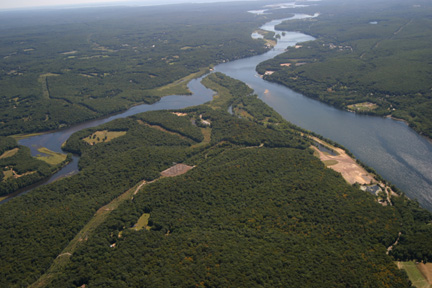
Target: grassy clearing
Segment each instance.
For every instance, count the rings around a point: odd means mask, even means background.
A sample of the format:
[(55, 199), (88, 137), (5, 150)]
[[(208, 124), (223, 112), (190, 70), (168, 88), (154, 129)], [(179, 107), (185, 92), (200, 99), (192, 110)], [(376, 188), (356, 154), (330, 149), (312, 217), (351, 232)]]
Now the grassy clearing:
[(246, 119), (252, 120), (255, 118), (252, 115), (245, 110), (239, 109), (237, 109), (234, 114)]
[(19, 148), (15, 148), (11, 150), (9, 150), (3, 153), (0, 157), (0, 159), (2, 159), (14, 156), (19, 150)]
[(191, 148), (200, 147), (209, 144), (211, 140), (211, 134), (212, 128), (208, 127), (204, 128), (201, 128), (201, 131), (204, 137), (204, 140), (200, 143), (196, 144), (190, 147), (193, 147)]
[(66, 160), (67, 156), (66, 154), (58, 153), (50, 150), (44, 147), (38, 149), (38, 152), (45, 154), (47, 156), (38, 155), (36, 158), (40, 160), (44, 161), (49, 164), (54, 166), (60, 164)]
[(126, 131), (112, 131), (104, 130), (102, 131), (97, 131), (92, 134), (89, 136), (83, 139), (86, 142), (91, 145), (94, 145), (100, 143), (109, 142), (114, 139), (122, 136), (126, 134)]
[(3, 172), (4, 176), (4, 180), (6, 180), (10, 178), (14, 177), (13, 169), (8, 170), (4, 171)]
[(202, 143), (207, 144), (209, 144), (211, 140), (211, 138), (212, 128), (208, 127), (206, 128), (201, 128), (201, 131), (204, 137), (204, 139)]
[(226, 109), (224, 108), (230, 106), (230, 104), (231, 100), (232, 102), (233, 97), (230, 93), (228, 89), (220, 85), (213, 81), (208, 77), (207, 77), (202, 80), (202, 84), (208, 88), (214, 91), (217, 91), (217, 94), (213, 95), (213, 98), (208, 105), (213, 109), (215, 110)]
[(40, 135), (44, 134), (43, 132), (39, 132), (39, 133), (22, 134), (18, 134), (10, 136), (11, 137), (18, 141), (24, 139), (31, 137)]
[(411, 262), (397, 262), (397, 266), (401, 269), (404, 269), (406, 272), (413, 285), (414, 286), (418, 288), (431, 288), (432, 286), (428, 282), (423, 275), (419, 270), (415, 262), (413, 261), (409, 261)]
[(322, 162), (327, 166), (331, 166), (334, 165), (338, 163), (338, 161), (334, 160), (326, 160)]
[(259, 29), (253, 32), (259, 34), (263, 36), (263, 40), (265, 41), (267, 46), (274, 47), (277, 43), (277, 41), (273, 38), (274, 34), (275, 33), (267, 31), (265, 30)]
[(60, 76), (59, 74), (49, 73), (44, 74), (40, 75), (38, 80), (41, 84), (42, 86), (43, 96), (45, 99), (49, 99), (50, 97), (49, 91), (46, 80), (48, 76), (49, 77), (53, 77)]
[(348, 104), (347, 108), (353, 111), (363, 112), (372, 111), (378, 108), (378, 105), (377, 105), (373, 103), (367, 102), (362, 102), (364, 103), (360, 103), (349, 105)]
[(145, 228), (146, 230), (150, 230), (150, 227), (148, 225), (148, 221), (150, 217), (150, 214), (148, 213), (144, 213), (138, 220), (136, 224), (135, 224), (133, 229), (137, 231), (141, 230)]
[(207, 73), (208, 69), (206, 67), (205, 69), (201, 69), (197, 72), (189, 75), (174, 82), (164, 86), (163, 86), (150, 91), (152, 91), (154, 95), (162, 97), (162, 96), (171, 95), (188, 95), (192, 92), (188, 89), (187, 85), (191, 80), (199, 77)]

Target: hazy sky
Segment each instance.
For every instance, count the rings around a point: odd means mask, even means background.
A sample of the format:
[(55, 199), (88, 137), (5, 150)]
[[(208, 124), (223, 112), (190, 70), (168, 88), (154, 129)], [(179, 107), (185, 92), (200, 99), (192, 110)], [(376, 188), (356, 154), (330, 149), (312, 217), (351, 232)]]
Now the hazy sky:
[[(115, 3), (122, 4), (127, 4), (129, 3), (145, 5), (164, 4), (180, 3), (191, 2), (223, 2), (229, 0), (158, 0), (160, 1), (154, 0), (0, 0), (0, 9), (9, 9), (37, 7), (51, 6), (68, 5), (75, 5), (73, 6), (84, 4), (95, 4), (100, 5), (104, 3), (115, 4)], [(236, 1), (232, 0), (230, 1)]]

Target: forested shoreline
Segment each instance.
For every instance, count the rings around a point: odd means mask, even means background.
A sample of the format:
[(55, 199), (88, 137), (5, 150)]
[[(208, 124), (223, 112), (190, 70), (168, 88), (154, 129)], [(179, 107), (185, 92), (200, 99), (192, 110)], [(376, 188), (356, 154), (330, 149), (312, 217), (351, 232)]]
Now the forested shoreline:
[[(0, 85), (3, 89), (0, 94), (0, 135), (26, 134), (56, 130), (86, 121), (117, 113), (139, 104), (151, 104), (160, 100), (162, 96), (188, 94), (187, 82), (209, 71), (209, 67), (216, 64), (263, 53), (269, 49), (264, 40), (250, 38), (251, 33), (269, 17), (255, 16), (244, 11), (244, 6), (233, 3), (223, 7), (212, 5), (202, 6), (198, 5), (130, 8), (95, 8), (64, 10), (60, 12), (61, 17), (48, 11), (33, 11), (33, 18), (27, 20), (25, 12), (2, 12), (0, 50)], [(13, 157), (0, 160), (0, 197), (10, 195), (20, 189), (45, 179), (57, 171), (59, 166), (53, 167), (32, 158), (28, 148), (20, 146), (19, 153)], [(1, 142), (8, 143), (9, 138), (2, 138)], [(196, 15), (198, 9), (202, 14)]]
[[(247, 84), (218, 72), (208, 75), (201, 83), (216, 92), (211, 102), (183, 109), (145, 112), (75, 132), (62, 146), (63, 150), (80, 156), (77, 174), (35, 189), (0, 206), (0, 286), (5, 287), (369, 287), (413, 287), (404, 270), (399, 270), (394, 261), (429, 262), (432, 258), (432, 214), (394, 188), (385, 198), (361, 190), (357, 184), (352, 185), (318, 158), (312, 148), (314, 134), (290, 123), (259, 99)], [(0, 63), (5, 64), (0, 76), (0, 85), (7, 88), (0, 99), (0, 130), (2, 135), (59, 128), (118, 111), (140, 102), (152, 103), (164, 95), (187, 93), (186, 84), (193, 75), (200, 75), (213, 64), (267, 52), (264, 40), (252, 40), (250, 35), (261, 23), (287, 14), (285, 9), (275, 9), (273, 14), (256, 15), (244, 12), (244, 4), (233, 3), (221, 8), (218, 4), (175, 6), (165, 9), (106, 8), (99, 18), (88, 21), (98, 10), (86, 10), (86, 16), (65, 17), (59, 26), (53, 26), (53, 18), (39, 19), (46, 29), (46, 33), (37, 33), (39, 28), (23, 27), (34, 20), (28, 19), (19, 24), (6, 17), (0, 32), (8, 36), (0, 40)], [(13, 186), (27, 178), (47, 175), (71, 159), (51, 154), (58, 163), (50, 162), (47, 156), (31, 157), (29, 149), (20, 145), (11, 137), (0, 136), (0, 166), (3, 170), (0, 189), (17, 173), (22, 174)], [(268, 79), (285, 83), (286, 69), (279, 64), (290, 59), (284, 54), (259, 66), (258, 71), (276, 70)], [(316, 40), (293, 49), (299, 59), (291, 63), (294, 72), (315, 62), (296, 61), (313, 50), (328, 49)], [(187, 166), (187, 171), (168, 177), (162, 172), (179, 164)], [(317, 21), (286, 24), (304, 29), (306, 23), (313, 27)], [(301, 89), (312, 89), (303, 78)], [(66, 30), (70, 40), (60, 42)], [(323, 52), (322, 62), (332, 58)], [(261, 7), (257, 4), (248, 4), (251, 9)], [(122, 24), (126, 18), (132, 21)]]
[(432, 137), (432, 116), (431, 87), (428, 75), (432, 72), (431, 64), (425, 60), (430, 58), (430, 30), (432, 23), (428, 20), (432, 14), (432, 7), (429, 2), (420, 1), (418, 5), (412, 5), (405, 1), (378, 1), (365, 5), (342, 6), (339, 0), (320, 4), (321, 12), (317, 18), (284, 22), (275, 28), (284, 31), (299, 31), (314, 36), (316, 40), (291, 47), (284, 53), (259, 65), (257, 71), (264, 75), (267, 70), (275, 73), (263, 77), (267, 80), (276, 82), (291, 88), (307, 96), (329, 104), (338, 108), (360, 113), (381, 116), (389, 116), (404, 120), (417, 132), (430, 138)]
[[(386, 248), (394, 242), (400, 232), (404, 235), (394, 254), (397, 259), (429, 260), (432, 250), (429, 243), (431, 214), (403, 196), (392, 197), (393, 206), (381, 206), (374, 196), (346, 183), (340, 175), (324, 166), (309, 148), (309, 140), (251, 93), (247, 86), (221, 74), (211, 74), (205, 82), (221, 94), (208, 104), (177, 111), (148, 112), (78, 132), (67, 141), (65, 150), (81, 153), (79, 174), (40, 188), (0, 206), (1, 226), (1, 285), (11, 287), (28, 286), (44, 275), (42, 287), (75, 287), (85, 285), (89, 287), (157, 287), (202, 285), (275, 286), (288, 284), (296, 286), (308, 283), (309, 287), (360, 285), (364, 287), (410, 287), (404, 272), (395, 266), (393, 256), (386, 255)], [(96, 211), (142, 180), (151, 181), (159, 178), (160, 172), (171, 166), (174, 162), (195, 166), (192, 170), (181, 176), (161, 179), (143, 186), (139, 192), (123, 202), (96, 228), (82, 239), (71, 255), (61, 253), (83, 226), (94, 217)], [(125, 131), (123, 135), (109, 141), (92, 145), (82, 140), (100, 130)], [(132, 229), (143, 213), (149, 214), (148, 229), (136, 231)], [(197, 131), (205, 131), (210, 128), (211, 140), (192, 139)], [(59, 254), (66, 258), (58, 270), (50, 267)], [(210, 127), (194, 126), (200, 118), (210, 122)], [(235, 115), (230, 115), (225, 108), (231, 102)]]
[(269, 49), (264, 39), (251, 39), (252, 32), (272, 17), (278, 17), (278, 12), (273, 15), (259, 16), (245, 12), (242, 4), (232, 3), (222, 6), (214, 4), (202, 5), (191, 4), (182, 6), (97, 8), (62, 10), (59, 15), (43, 11), (34, 11), (32, 19), (26, 19), (26, 14), (1, 12), (3, 16), (0, 45), (0, 84), (3, 88), (0, 96), (0, 135), (25, 134), (53, 130), (119, 112), (138, 104), (152, 104), (167, 95), (190, 93), (185, 84), (193, 77), (198, 77), (215, 64), (264, 53)]

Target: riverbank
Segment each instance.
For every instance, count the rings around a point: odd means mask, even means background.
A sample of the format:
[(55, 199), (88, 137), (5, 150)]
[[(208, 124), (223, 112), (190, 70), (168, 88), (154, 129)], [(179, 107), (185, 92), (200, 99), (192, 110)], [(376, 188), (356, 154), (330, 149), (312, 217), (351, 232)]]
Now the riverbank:
[[(379, 181), (377, 176), (371, 173), (367, 172), (365, 168), (361, 165), (343, 149), (334, 146), (314, 136), (309, 136), (314, 142), (318, 143), (325, 148), (321, 149), (313, 144), (310, 148), (314, 150), (314, 155), (320, 159), (327, 167), (341, 174), (344, 179), (351, 185), (359, 185), (361, 190), (371, 193), (378, 197), (378, 202), (385, 206), (392, 205), (391, 200), (392, 197), (398, 197), (399, 195), (393, 191), (391, 187), (382, 181)], [(333, 151), (335, 153), (329, 153), (325, 150)]]
[(314, 150), (314, 154), (328, 167), (340, 173), (345, 180), (352, 185), (356, 183), (362, 185), (366, 185), (374, 183), (378, 183), (376, 179), (362, 167), (342, 149), (332, 146), (328, 143), (315, 137), (309, 137), (314, 141), (336, 152), (337, 155), (332, 155), (326, 152), (321, 151), (317, 146), (310, 146)]
[(204, 67), (199, 69), (199, 71), (188, 75), (178, 80), (164, 86), (159, 87), (152, 90), (154, 93), (159, 94), (160, 99), (154, 103), (147, 104), (143, 102), (134, 104), (114, 113), (106, 114), (94, 119), (88, 119), (78, 123), (68, 126), (57, 129), (31, 133), (10, 135), (10, 136), (18, 141), (26, 139), (37, 136), (63, 131), (75, 126), (81, 126), (84, 122), (96, 121), (107, 118), (124, 113), (126, 111), (134, 107), (142, 105), (152, 105), (160, 101), (162, 98), (173, 95), (192, 95), (192, 91), (189, 89), (188, 84), (192, 79), (197, 79), (210, 72), (212, 65), (208, 67)]

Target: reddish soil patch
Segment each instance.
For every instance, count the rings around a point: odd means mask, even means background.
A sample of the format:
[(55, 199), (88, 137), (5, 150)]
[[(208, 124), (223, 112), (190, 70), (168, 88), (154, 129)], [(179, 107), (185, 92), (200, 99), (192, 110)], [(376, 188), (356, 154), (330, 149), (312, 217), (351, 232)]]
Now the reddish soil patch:
[(194, 168), (193, 166), (189, 166), (184, 164), (177, 164), (161, 172), (162, 177), (173, 177), (184, 174), (193, 168)]

